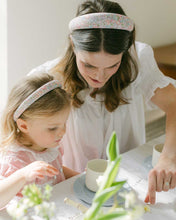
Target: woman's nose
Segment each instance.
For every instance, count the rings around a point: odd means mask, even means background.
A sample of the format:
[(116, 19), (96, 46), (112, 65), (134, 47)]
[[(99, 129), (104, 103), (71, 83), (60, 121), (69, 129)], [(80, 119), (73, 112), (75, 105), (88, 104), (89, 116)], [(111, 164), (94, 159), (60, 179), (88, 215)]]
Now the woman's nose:
[(97, 72), (96, 79), (97, 80), (101, 82), (104, 80), (104, 70), (100, 70)]

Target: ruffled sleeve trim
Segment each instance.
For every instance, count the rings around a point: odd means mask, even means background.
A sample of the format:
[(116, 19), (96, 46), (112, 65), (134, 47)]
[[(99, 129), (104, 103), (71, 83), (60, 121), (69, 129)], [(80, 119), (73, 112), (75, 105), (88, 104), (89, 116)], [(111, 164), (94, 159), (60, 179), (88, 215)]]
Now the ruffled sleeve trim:
[(137, 78), (134, 83), (137, 93), (139, 89), (140, 91), (143, 95), (148, 108), (156, 108), (156, 105), (150, 101), (153, 95), (154, 95), (157, 88), (163, 88), (169, 85), (170, 84), (176, 85), (176, 81), (173, 79), (164, 75), (159, 69), (155, 60), (153, 51), (152, 47), (146, 44), (137, 42), (136, 44), (136, 48), (140, 65), (139, 66), (139, 73)]
[(151, 92), (148, 93), (145, 98), (146, 105), (151, 109), (156, 108), (156, 106), (151, 100), (151, 99), (154, 95), (157, 88), (161, 88), (160, 89), (167, 87), (170, 83), (171, 84), (175, 86), (175, 80), (172, 80), (171, 78), (164, 76), (164, 80), (162, 77), (161, 80), (156, 83), (153, 84), (151, 88)]

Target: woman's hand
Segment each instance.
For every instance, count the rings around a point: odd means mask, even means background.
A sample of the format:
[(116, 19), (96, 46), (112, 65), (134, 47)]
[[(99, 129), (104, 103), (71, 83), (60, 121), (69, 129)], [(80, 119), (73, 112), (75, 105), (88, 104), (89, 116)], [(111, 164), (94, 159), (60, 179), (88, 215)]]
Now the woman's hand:
[(158, 162), (156, 166), (149, 173), (148, 193), (145, 199), (145, 202), (149, 202), (154, 205), (156, 198), (156, 192), (164, 191), (168, 191), (169, 189), (173, 189), (176, 185), (176, 145), (175, 147), (176, 139), (176, 110), (175, 112), (176, 106), (176, 87), (170, 84), (168, 86), (161, 88), (157, 88), (155, 91), (154, 95), (151, 99), (151, 101), (166, 113), (166, 135), (164, 147), (162, 153)]
[(59, 172), (56, 168), (49, 164), (43, 161), (36, 161), (28, 165), (20, 170), (19, 171), (25, 178), (26, 182), (30, 182), (35, 180), (37, 178), (43, 179), (46, 175), (47, 176), (51, 177), (59, 174)]
[(162, 153), (158, 162), (156, 166), (149, 172), (148, 187), (148, 191), (147, 195), (145, 199), (145, 202), (149, 202), (152, 204), (154, 204), (156, 200), (156, 192), (167, 191), (176, 187), (176, 155), (169, 155), (165, 152), (166, 153)]

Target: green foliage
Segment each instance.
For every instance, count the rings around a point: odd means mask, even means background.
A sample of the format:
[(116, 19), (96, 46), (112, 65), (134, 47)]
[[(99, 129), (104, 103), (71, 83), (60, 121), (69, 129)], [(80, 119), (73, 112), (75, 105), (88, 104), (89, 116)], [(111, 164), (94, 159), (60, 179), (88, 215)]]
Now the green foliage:
[(119, 155), (119, 145), (116, 137), (116, 133), (114, 132), (113, 132), (109, 140), (106, 151), (107, 157), (109, 161), (114, 161)]
[(53, 202), (49, 202), (49, 200), (51, 196), (52, 188), (51, 186), (47, 184), (43, 189), (39, 188), (36, 184), (29, 184), (24, 187), (23, 192), (22, 190), (23, 197), (18, 203), (8, 207), (7, 211), (11, 217), (15, 220), (26, 220), (31, 219), (30, 215), (34, 220), (35, 216), (39, 216), (41, 220), (49, 220), (53, 215), (54, 217), (55, 205)]
[[(124, 217), (128, 217), (128, 219), (138, 219), (143, 213), (143, 207), (141, 206), (136, 206), (136, 198), (134, 192), (126, 193), (124, 193), (124, 198), (125, 204), (130, 204), (130, 206), (128, 207), (119, 207), (118, 205), (118, 201), (115, 201), (115, 195), (122, 187), (126, 181), (116, 181), (116, 177), (118, 173), (121, 159), (121, 157), (119, 154), (119, 146), (118, 141), (116, 137), (116, 133), (114, 132), (113, 132), (108, 143), (106, 151), (107, 156), (108, 160), (108, 165), (101, 179), (100, 185), (98, 190), (95, 195), (91, 206), (87, 211), (84, 216), (84, 220), (104, 220), (117, 219), (121, 219)], [(113, 196), (114, 196), (114, 204), (112, 208), (108, 209), (105, 213), (102, 207), (105, 202)]]
[(99, 215), (101, 216), (95, 219), (97, 220), (108, 220), (117, 219), (122, 217), (127, 214), (127, 211), (123, 210), (122, 211), (118, 211), (105, 214), (101, 215), (103, 216)]
[[(125, 203), (125, 207), (118, 207), (118, 201), (115, 200), (115, 195), (122, 187), (126, 181), (116, 181), (116, 177), (118, 173), (121, 159), (121, 157), (119, 154), (119, 147), (115, 132), (113, 132), (107, 146), (107, 151), (108, 165), (105, 172), (101, 179), (98, 191), (96, 193), (93, 200), (92, 205), (84, 215), (84, 220), (103, 220), (120, 219), (128, 215), (128, 219), (136, 219), (142, 215), (144, 211), (144, 206), (136, 205), (135, 200), (135, 196), (133, 192), (128, 193), (124, 193)], [(15, 220), (29, 220), (31, 216), (31, 209), (34, 218), (41, 217), (37, 219), (47, 220), (51, 220), (54, 215), (55, 207), (55, 202), (49, 202), (50, 196), (51, 196), (52, 188), (50, 185), (46, 185), (43, 190), (34, 184), (31, 184), (24, 187), (22, 193), (24, 197), (19, 202), (16, 206), (9, 206), (7, 211), (11, 217)], [(103, 204), (112, 196), (114, 196), (114, 205), (109, 209), (105, 213), (102, 208)]]
[(120, 211), (101, 215), (103, 214), (100, 210), (103, 204), (111, 197), (116, 194), (126, 181), (123, 181), (115, 182), (115, 178), (116, 178), (118, 172), (121, 159), (121, 156), (119, 156), (119, 147), (115, 132), (113, 132), (109, 141), (108, 144), (106, 154), (107, 152), (108, 161), (108, 165), (106, 171), (105, 171), (100, 185), (98, 191), (97, 191), (93, 200), (92, 206), (89, 208), (84, 217), (84, 220), (91, 220), (95, 219), (98, 220), (108, 219), (112, 219), (116, 217), (126, 215), (126, 211), (123, 210), (123, 211), (119, 213), (119, 212)]

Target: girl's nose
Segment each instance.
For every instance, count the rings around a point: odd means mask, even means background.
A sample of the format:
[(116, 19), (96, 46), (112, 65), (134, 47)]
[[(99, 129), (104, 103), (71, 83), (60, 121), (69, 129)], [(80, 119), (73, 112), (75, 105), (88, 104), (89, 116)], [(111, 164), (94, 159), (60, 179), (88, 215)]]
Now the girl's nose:
[(60, 130), (58, 135), (61, 136), (63, 136), (65, 134), (66, 130), (66, 124), (64, 124), (64, 125)]

